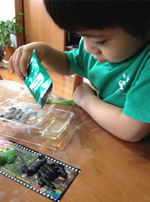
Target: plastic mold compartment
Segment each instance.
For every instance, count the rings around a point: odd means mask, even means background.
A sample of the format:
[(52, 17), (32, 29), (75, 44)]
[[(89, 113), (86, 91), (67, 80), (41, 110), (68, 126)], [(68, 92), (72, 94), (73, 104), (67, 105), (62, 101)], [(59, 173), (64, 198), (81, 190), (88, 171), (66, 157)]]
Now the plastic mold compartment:
[(27, 125), (33, 127), (37, 127), (39, 123), (41, 123), (48, 112), (44, 110), (42, 110), (35, 104), (22, 102), (18, 102), (17, 100), (12, 99), (8, 99), (0, 103), (0, 119), (4, 120), (5, 121), (13, 122), (15, 124), (22, 124)]
[[(9, 99), (0, 103), (0, 117), (2, 128), (1, 126), (0, 133), (5, 136), (10, 137), (16, 140), (16, 139), (38, 145), (42, 146), (56, 150), (63, 150), (66, 145), (74, 132), (74, 113), (72, 112), (60, 109), (54, 108), (55, 105), (50, 105), (50, 107), (41, 110), (36, 104), (21, 102), (13, 99)], [(11, 130), (11, 135), (9, 134)]]
[[(39, 124), (41, 136), (50, 139), (57, 140), (62, 134), (65, 131), (69, 124), (74, 114), (73, 112), (69, 112), (64, 110), (57, 109), (55, 108), (54, 110), (50, 112), (50, 113), (46, 119), (45, 119)], [(48, 119), (49, 121), (46, 120)]]

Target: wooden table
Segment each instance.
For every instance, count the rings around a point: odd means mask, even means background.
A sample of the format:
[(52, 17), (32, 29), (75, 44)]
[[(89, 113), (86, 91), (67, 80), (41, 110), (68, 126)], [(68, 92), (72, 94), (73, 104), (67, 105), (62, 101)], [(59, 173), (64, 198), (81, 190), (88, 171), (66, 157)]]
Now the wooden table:
[[(64, 162), (81, 169), (81, 171), (69, 188), (61, 200), (63, 202), (140, 202), (150, 202), (150, 138), (148, 136), (139, 143), (130, 143), (117, 139), (97, 125), (84, 111), (76, 106), (57, 105), (58, 108), (74, 112), (75, 116), (74, 117), (75, 131), (72, 137), (64, 149), (57, 151), (23, 142), (24, 145)], [(5, 202), (47, 202), (51, 200), (44, 197), (11, 180), (0, 174), (0, 201)], [(56, 98), (61, 99), (57, 95)], [(10, 134), (14, 133), (10, 130)], [(18, 143), (22, 143), (21, 141), (17, 141)]]

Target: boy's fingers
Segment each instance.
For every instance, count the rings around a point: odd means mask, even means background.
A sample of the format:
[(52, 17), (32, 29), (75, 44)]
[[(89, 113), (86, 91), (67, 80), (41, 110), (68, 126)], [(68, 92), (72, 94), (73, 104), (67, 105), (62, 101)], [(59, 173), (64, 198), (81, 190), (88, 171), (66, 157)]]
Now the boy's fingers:
[(9, 61), (9, 65), (8, 63), (10, 73), (14, 73), (13, 62), (13, 57), (12, 55)]
[(30, 61), (30, 57), (29, 54), (25, 53), (21, 56), (20, 61), (20, 70), (22, 73), (25, 78), (28, 74), (27, 67)]
[(20, 66), (20, 60), (22, 53), (20, 51), (16, 51), (13, 58), (13, 66), (14, 70), (21, 80), (24, 80), (24, 76), (21, 71)]
[[(28, 74), (27, 67), (30, 61), (32, 52), (31, 51), (24, 48), (23, 47), (19, 47), (15, 52), (11, 58), (10, 57), (9, 65), (9, 69), (11, 73), (17, 72), (16, 73), (21, 80), (24, 80), (24, 76), (25, 78)], [(31, 52), (31, 55), (30, 53)]]

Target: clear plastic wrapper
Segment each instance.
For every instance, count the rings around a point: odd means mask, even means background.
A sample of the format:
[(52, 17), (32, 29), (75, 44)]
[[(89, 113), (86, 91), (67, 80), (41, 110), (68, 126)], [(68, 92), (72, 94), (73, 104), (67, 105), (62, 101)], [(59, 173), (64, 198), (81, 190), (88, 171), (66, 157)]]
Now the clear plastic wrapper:
[[(7, 137), (11, 139), (18, 140), (29, 143), (34, 144), (48, 148), (56, 150), (62, 150), (66, 146), (75, 130), (74, 121), (74, 112), (58, 108), (56, 104), (46, 104), (41, 110), (33, 98), (28, 89), (24, 84), (16, 82), (6, 81), (0, 81), (1, 88), (0, 91), (0, 126), (1, 124), (0, 131), (0, 135)], [(53, 100), (58, 99), (58, 96), (51, 94), (49, 99)]]

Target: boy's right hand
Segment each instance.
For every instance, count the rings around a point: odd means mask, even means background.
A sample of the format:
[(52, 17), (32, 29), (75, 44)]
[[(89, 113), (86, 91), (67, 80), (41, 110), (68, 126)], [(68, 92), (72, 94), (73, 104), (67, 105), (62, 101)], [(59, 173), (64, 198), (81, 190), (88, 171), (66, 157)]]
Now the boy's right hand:
[[(9, 61), (9, 69), (12, 74), (16, 72), (16, 73), (21, 80), (25, 80), (24, 79), (28, 74), (28, 73), (27, 69), (30, 62), (31, 57), (32, 53), (32, 52), (35, 48), (37, 56), (40, 61), (42, 60), (44, 53), (43, 49), (41, 47), (41, 43), (35, 42), (30, 44), (29, 44), (19, 47), (11, 57)], [(39, 57), (40, 55), (40, 59)]]

